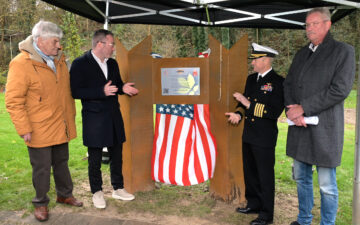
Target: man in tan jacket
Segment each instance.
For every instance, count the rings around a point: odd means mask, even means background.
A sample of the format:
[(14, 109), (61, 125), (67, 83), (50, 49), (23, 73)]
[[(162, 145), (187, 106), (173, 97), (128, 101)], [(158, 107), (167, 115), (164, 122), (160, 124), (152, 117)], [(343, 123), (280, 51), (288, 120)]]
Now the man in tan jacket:
[(61, 30), (55, 23), (40, 21), (33, 27), (32, 35), (19, 44), (20, 53), (10, 62), (5, 97), (6, 107), (15, 126), (17, 132), (24, 140), (28, 148), (29, 156), (33, 171), (32, 175), (33, 185), (37, 194), (32, 201), (35, 207), (34, 217), (40, 221), (48, 220), (48, 211), (47, 207), (49, 200), (47, 193), (50, 187), (50, 175), (52, 166), (57, 195), (57, 202), (81, 207), (83, 203), (75, 199), (72, 194), (73, 185), (68, 165), (69, 154), (68, 149), (68, 142), (76, 137), (75, 118), (76, 113), (74, 100), (71, 96), (68, 68), (65, 61), (65, 57), (60, 50), (60, 40), (63, 34)]

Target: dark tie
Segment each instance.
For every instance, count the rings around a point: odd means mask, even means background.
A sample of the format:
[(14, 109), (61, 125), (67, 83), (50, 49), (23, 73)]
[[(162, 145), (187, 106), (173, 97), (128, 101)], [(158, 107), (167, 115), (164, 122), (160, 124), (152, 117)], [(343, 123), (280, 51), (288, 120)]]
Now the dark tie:
[(257, 82), (261, 82), (261, 81), (263, 77), (260, 75), (258, 75), (257, 80)]

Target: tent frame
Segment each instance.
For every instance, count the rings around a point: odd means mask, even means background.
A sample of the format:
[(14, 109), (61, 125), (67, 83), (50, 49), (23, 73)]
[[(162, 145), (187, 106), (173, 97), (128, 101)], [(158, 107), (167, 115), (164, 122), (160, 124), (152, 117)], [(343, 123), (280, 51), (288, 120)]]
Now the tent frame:
[[(306, 24), (304, 22), (292, 20), (281, 18), (281, 16), (298, 14), (299, 13), (303, 13), (311, 10), (311, 8), (301, 10), (297, 10), (287, 11), (279, 13), (274, 13), (262, 15), (257, 13), (241, 10), (224, 7), (214, 4), (200, 4), (192, 3), (195, 5), (190, 7), (173, 9), (167, 10), (156, 10), (148, 8), (142, 7), (124, 2), (120, 0), (85, 0), (90, 6), (104, 18), (105, 24), (107, 26), (109, 22), (115, 19), (121, 19), (135, 17), (139, 17), (159, 14), (165, 16), (175, 18), (181, 20), (192, 22), (196, 25), (206, 25), (210, 26), (217, 25), (228, 25), (236, 22), (249, 21), (258, 19), (263, 18), (271, 20), (278, 21), (285, 23), (303, 26)], [(194, 10), (203, 9), (201, 8), (216, 9), (231, 12), (244, 16), (245, 15), (247, 17), (241, 17), (233, 19), (226, 20), (212, 21), (203, 21), (201, 20), (174, 14), (174, 13)], [(124, 15), (114, 16), (109, 16), (109, 3), (144, 11), (143, 13), (136, 13)], [(334, 6), (328, 8), (337, 10), (339, 9), (360, 8), (360, 3), (351, 1), (343, 0), (321, 0), (324, 2), (335, 3), (343, 6)], [(92, 2), (106, 2), (106, 12), (105, 14)], [(181, 1), (188, 2), (190, 1), (183, 0)]]

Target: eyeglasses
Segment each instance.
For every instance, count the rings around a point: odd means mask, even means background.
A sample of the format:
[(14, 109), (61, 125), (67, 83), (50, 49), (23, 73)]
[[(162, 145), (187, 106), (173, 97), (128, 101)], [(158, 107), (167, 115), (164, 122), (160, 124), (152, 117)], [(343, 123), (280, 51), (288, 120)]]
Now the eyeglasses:
[(327, 21), (329, 20), (323, 20), (323, 21), (308, 23), (306, 23), (305, 26), (307, 28), (312, 26), (313, 27), (318, 27), (320, 23), (322, 23)]
[(106, 45), (106, 44), (112, 47), (116, 46), (115, 45), (114, 43), (108, 43), (100, 41), (98, 42), (100, 42)]

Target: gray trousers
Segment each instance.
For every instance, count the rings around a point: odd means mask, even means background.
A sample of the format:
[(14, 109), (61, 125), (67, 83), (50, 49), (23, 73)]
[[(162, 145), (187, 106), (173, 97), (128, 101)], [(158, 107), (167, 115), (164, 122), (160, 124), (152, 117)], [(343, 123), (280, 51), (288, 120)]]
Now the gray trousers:
[(72, 196), (73, 185), (68, 165), (69, 154), (68, 147), (68, 143), (63, 144), (40, 148), (36, 148), (28, 147), (29, 156), (32, 167), (32, 179), (36, 194), (32, 202), (35, 207), (47, 206), (49, 202), (49, 198), (47, 194), (50, 188), (50, 180), (51, 168), (52, 166), (57, 196), (66, 198)]

